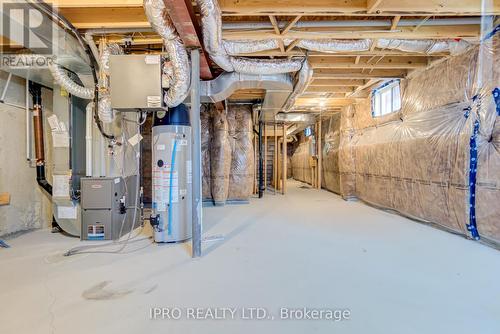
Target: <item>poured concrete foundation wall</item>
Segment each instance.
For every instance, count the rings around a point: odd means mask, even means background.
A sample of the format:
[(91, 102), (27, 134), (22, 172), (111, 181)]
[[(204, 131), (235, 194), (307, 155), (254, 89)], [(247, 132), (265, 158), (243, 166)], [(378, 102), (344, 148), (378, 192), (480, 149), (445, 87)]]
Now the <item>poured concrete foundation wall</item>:
[[(40, 189), (36, 181), (36, 169), (32, 168), (26, 158), (26, 118), (24, 106), (25, 102), (25, 80), (13, 76), (6, 95), (5, 102), (20, 106), (16, 107), (0, 102), (0, 192), (8, 192), (11, 197), (9, 205), (0, 206), (0, 236), (22, 231), (49, 226), (52, 215), (51, 205), (48, 197)], [(52, 151), (48, 148), (52, 147), (50, 130), (45, 117), (51, 114), (52, 104), (52, 92), (43, 88), (42, 95), (44, 111), (45, 155), (47, 162), (47, 178), (51, 182), (51, 171)], [(7, 73), (0, 71), (0, 92), (6, 84)]]

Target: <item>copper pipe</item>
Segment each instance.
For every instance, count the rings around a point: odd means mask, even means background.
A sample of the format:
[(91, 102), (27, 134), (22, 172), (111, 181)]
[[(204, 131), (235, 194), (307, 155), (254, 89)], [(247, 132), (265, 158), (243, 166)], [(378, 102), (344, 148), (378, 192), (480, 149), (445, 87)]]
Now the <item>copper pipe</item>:
[(36, 162), (37, 166), (43, 165), (45, 164), (44, 147), (43, 123), (42, 110), (41, 105), (37, 104), (33, 106), (33, 120), (34, 130), (35, 150), (35, 154)]

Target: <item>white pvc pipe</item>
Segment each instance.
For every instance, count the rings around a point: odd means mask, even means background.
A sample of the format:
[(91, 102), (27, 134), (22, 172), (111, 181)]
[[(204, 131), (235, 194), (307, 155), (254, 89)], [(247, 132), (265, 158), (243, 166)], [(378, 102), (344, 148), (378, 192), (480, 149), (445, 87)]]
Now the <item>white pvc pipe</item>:
[(32, 159), (31, 154), (31, 118), (29, 104), (29, 81), (27, 78), (25, 81), (25, 102), (26, 134), (26, 157), (27, 161), (31, 162)]
[(92, 141), (93, 135), (92, 137), (93, 127), (93, 103), (88, 103), (86, 109), (86, 133), (85, 137), (86, 143), (86, 176), (92, 176), (93, 164), (93, 152), (92, 147), (93, 143)]

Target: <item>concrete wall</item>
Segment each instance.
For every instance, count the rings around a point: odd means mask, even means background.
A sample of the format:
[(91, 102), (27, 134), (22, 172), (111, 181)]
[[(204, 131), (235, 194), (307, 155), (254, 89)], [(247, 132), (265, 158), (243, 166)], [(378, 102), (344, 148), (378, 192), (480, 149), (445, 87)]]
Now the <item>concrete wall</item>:
[[(47, 196), (41, 192), (36, 182), (36, 171), (26, 159), (26, 125), (24, 109), (0, 103), (0, 192), (9, 192), (11, 196), (10, 205), (0, 207), (0, 236), (26, 230), (50, 226), (52, 214), (51, 206)], [(5, 102), (25, 106), (25, 80), (17, 77), (13, 77), (10, 83)], [(49, 149), (50, 129), (45, 123), (45, 134), (46, 158), (49, 164), (47, 168), (48, 179), (51, 180), (50, 164), (52, 153)], [(52, 109), (52, 91), (43, 89), (43, 105), (48, 112)], [(6, 72), (0, 72), (0, 92), (3, 91), (7, 77)]]

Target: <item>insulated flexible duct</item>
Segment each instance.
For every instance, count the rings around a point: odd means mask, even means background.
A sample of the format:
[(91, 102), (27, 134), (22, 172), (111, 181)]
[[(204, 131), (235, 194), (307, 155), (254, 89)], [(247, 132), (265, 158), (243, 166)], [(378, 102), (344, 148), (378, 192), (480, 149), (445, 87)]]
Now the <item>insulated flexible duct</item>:
[(304, 93), (307, 88), (312, 80), (313, 74), (313, 69), (309, 62), (306, 60), (303, 64), (301, 69), (298, 74), (298, 78), (293, 91), (290, 95), (283, 107), (283, 111), (287, 112), (291, 110), (294, 105), (296, 100), (300, 95)]
[[(254, 40), (222, 40), (222, 28), (221, 11), (217, 0), (196, 0), (201, 10), (203, 30), (203, 37), (205, 46), (212, 59), (226, 71), (252, 71), (246, 65), (241, 68), (235, 66), (235, 60), (242, 59), (234, 56), (276, 49), (280, 46), (277, 39)], [(381, 48), (396, 49), (411, 52), (420, 52), (429, 54), (448, 51), (453, 54), (463, 52), (470, 44), (464, 41), (446, 40), (411, 40), (389, 39), (379, 39), (376, 45)], [(369, 50), (373, 42), (369, 39), (356, 40), (334, 39), (304, 39), (297, 43), (298, 47), (308, 50), (329, 53), (342, 52), (365, 51)], [(250, 64), (254, 61), (255, 72), (244, 72), (248, 73), (261, 73), (266, 68), (279, 67), (283, 64), (281, 60), (274, 60), (267, 62), (260, 62), (254, 59), (247, 59), (244, 64)], [(286, 40), (282, 42), (286, 45), (292, 44), (292, 40)], [(273, 73), (280, 73), (275, 69)], [(283, 68), (283, 73), (287, 70)]]
[(223, 69), (228, 72), (236, 72), (248, 74), (273, 74), (295, 72), (299, 70), (302, 66), (303, 59), (256, 59), (231, 56), (231, 54), (244, 53), (248, 53), (273, 49), (277, 47), (277, 41), (273, 40), (253, 41), (222, 41), (222, 34), (221, 12), (217, 0), (197, 0), (202, 16), (202, 24), (204, 45), (212, 60), (218, 64)]
[(320, 39), (318, 40), (303, 40), (299, 41), (297, 45), (298, 47), (313, 51), (317, 51), (327, 53), (343, 52), (362, 51), (366, 51), (370, 49), (372, 41), (368, 39), (354, 40), (347, 40), (325, 39)]
[(67, 92), (75, 96), (79, 97), (83, 99), (94, 99), (94, 89), (81, 86), (72, 80), (61, 66), (56, 63), (56, 59), (51, 63), (49, 63), (48, 67), (53, 77), (57, 84), (64, 88)]
[(172, 66), (172, 75), (168, 91), (164, 96), (165, 104), (169, 107), (174, 107), (183, 102), (189, 93), (190, 79), (190, 69), (188, 56), (184, 45), (180, 39), (171, 20), (166, 11), (163, 0), (144, 0), (144, 7), (147, 18), (154, 30), (162, 37), (166, 51), (169, 55)]
[(392, 39), (379, 39), (377, 42), (377, 47), (384, 49), (395, 49), (406, 52), (416, 52), (428, 54), (443, 52), (449, 52), (452, 54), (456, 54), (461, 53), (467, 49), (470, 45), (468, 42), (461, 40), (414, 40)]
[(109, 60), (111, 55), (118, 55), (123, 54), (122, 48), (118, 44), (113, 43), (104, 45), (99, 59), (100, 71), (99, 86), (102, 91), (99, 95), (98, 112), (100, 120), (104, 123), (109, 123), (113, 122), (115, 117), (114, 112), (111, 106), (111, 98), (109, 90), (109, 74), (110, 76)]

